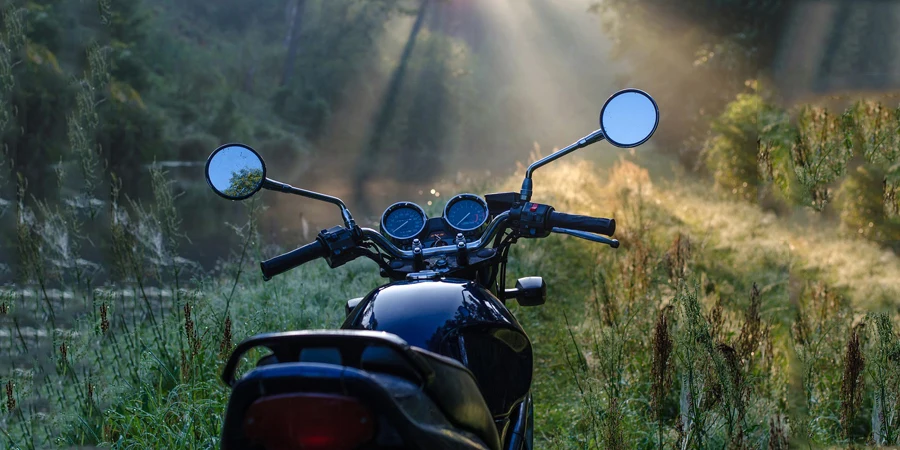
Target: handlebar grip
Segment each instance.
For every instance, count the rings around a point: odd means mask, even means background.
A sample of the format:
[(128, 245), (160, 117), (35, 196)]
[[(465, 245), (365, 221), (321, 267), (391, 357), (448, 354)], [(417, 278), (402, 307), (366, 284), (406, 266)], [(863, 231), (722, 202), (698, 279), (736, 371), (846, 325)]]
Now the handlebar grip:
[(615, 219), (597, 218), (586, 216), (574, 215), (553, 211), (549, 217), (549, 222), (552, 227), (556, 227), (596, 233), (612, 237), (616, 229), (616, 224)]
[(318, 238), (316, 241), (284, 254), (275, 257), (260, 263), (261, 270), (263, 274), (263, 278), (267, 281), (273, 277), (311, 261), (320, 258), (328, 256), (328, 249)]

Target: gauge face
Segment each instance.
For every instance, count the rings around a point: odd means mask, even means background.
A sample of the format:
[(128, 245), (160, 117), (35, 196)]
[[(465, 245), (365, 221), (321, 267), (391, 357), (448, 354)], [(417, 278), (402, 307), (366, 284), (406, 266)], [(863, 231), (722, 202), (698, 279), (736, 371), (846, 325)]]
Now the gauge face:
[(403, 240), (411, 239), (421, 233), (425, 225), (426, 216), (423, 210), (415, 204), (409, 203), (398, 203), (388, 208), (385, 212), (382, 218), (382, 231), (394, 239)]
[(445, 210), (445, 220), (455, 229), (461, 231), (471, 231), (480, 227), (487, 221), (488, 215), (488, 209), (486, 204), (480, 197), (470, 194), (462, 194), (449, 201)]

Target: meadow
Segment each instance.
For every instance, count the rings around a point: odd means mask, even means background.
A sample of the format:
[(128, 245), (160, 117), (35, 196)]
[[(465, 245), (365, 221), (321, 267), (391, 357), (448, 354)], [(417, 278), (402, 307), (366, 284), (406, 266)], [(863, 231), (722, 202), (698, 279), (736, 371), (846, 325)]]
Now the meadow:
[[(538, 199), (570, 212), (616, 216), (622, 248), (614, 250), (559, 236), (525, 243), (513, 251), (510, 276), (544, 275), (550, 288), (547, 304), (538, 308), (511, 307), (535, 344), (536, 441), (539, 448), (781, 448), (898, 444), (898, 350), (896, 297), (900, 288), (900, 261), (895, 254), (859, 237), (835, 238), (836, 224), (799, 224), (717, 194), (686, 179), (651, 178), (639, 154), (604, 170), (588, 162), (564, 161), (540, 174)], [(235, 343), (256, 333), (274, 330), (333, 328), (342, 321), (344, 299), (362, 295), (381, 282), (370, 265), (360, 261), (332, 271), (320, 260), (266, 283), (257, 275), (254, 261), (277, 251), (260, 241), (252, 219), (262, 206), (260, 197), (248, 203), (248, 222), (234, 229), (246, 243), (212, 273), (191, 275), (175, 261), (178, 217), (164, 206), (175, 199), (161, 175), (154, 187), (158, 202), (153, 208), (123, 207), (110, 227), (116, 240), (117, 279), (99, 287), (78, 276), (78, 264), (61, 271), (38, 265), (32, 284), (3, 292), (3, 347), (15, 355), (13, 376), (6, 378), (3, 441), (8, 448), (85, 447), (134, 448), (215, 448), (229, 391), (217, 379), (225, 357)], [(35, 265), (48, 255), (48, 237), (34, 237)], [(495, 189), (515, 188), (515, 177)], [(29, 317), (50, 317), (46, 322), (27, 322)], [(67, 323), (54, 323), (53, 317), (67, 317)], [(67, 279), (63, 288), (45, 289)], [(463, 187), (447, 185), (445, 193)]]

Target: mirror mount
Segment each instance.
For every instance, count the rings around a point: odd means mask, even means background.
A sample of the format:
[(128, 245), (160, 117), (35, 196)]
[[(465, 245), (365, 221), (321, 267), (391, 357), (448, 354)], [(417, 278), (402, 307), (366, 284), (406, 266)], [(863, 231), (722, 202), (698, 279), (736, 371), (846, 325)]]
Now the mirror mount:
[(350, 212), (342, 200), (336, 197), (323, 194), (298, 188), (285, 183), (266, 178), (261, 186), (265, 189), (279, 192), (292, 194), (333, 204), (339, 207), (343, 221), (346, 227), (351, 230), (358, 230)]
[(533, 193), (533, 185), (532, 176), (534, 171), (543, 166), (579, 149), (589, 146), (604, 139), (605, 135), (602, 129), (598, 129), (567, 147), (551, 154), (531, 164), (526, 171), (520, 194), (520, 201), (525, 202), (530, 201)]

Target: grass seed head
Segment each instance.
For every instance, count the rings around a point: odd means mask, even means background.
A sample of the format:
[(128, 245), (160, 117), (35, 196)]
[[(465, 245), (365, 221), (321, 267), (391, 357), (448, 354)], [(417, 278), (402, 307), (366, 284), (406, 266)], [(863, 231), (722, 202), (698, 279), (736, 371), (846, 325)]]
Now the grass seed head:
[(108, 305), (104, 302), (100, 307), (101, 324), (100, 325), (101, 330), (104, 334), (108, 332), (110, 327), (110, 323), (108, 319)]
[(220, 356), (224, 358), (227, 357), (231, 349), (233, 340), (232, 331), (232, 322), (229, 316), (225, 318), (224, 327), (222, 339), (220, 343)]
[(664, 310), (659, 313), (655, 326), (652, 344), (653, 348), (651, 374), (652, 378), (651, 397), (652, 406), (657, 416), (657, 420), (660, 420), (661, 410), (664, 398), (671, 384), (670, 359), (673, 347), (673, 342), (669, 332), (669, 326), (668, 322), (667, 311)]
[(687, 273), (688, 265), (691, 258), (691, 245), (690, 238), (682, 233), (678, 233), (665, 256), (665, 261), (669, 276), (671, 280), (679, 280), (684, 279)]
[(707, 316), (707, 321), (709, 322), (710, 332), (711, 335), (715, 341), (722, 341), (725, 330), (725, 319), (723, 303), (721, 297), (717, 297), (716, 301), (712, 309)]
[(184, 351), (185, 350), (181, 350), (180, 355), (181, 363), (180, 367), (181, 371), (181, 377), (183, 381), (187, 381), (190, 377), (190, 370), (191, 372), (190, 363)]
[(16, 401), (14, 395), (14, 385), (11, 380), (6, 383), (6, 403), (7, 411), (9, 412), (13, 411), (16, 407)]
[(862, 400), (863, 388), (863, 371), (865, 367), (865, 361), (861, 350), (859, 330), (865, 325), (862, 323), (852, 328), (851, 337), (847, 344), (845, 353), (843, 374), (841, 382), (840, 395), (841, 400), (840, 411), (840, 420), (845, 438), (849, 437), (853, 422), (858, 412)]
[(759, 344), (761, 337), (761, 319), (760, 315), (761, 303), (761, 297), (760, 290), (755, 282), (751, 288), (750, 299), (750, 304), (745, 317), (745, 321), (741, 329), (737, 347), (738, 355), (741, 361), (745, 362), (749, 361)]

